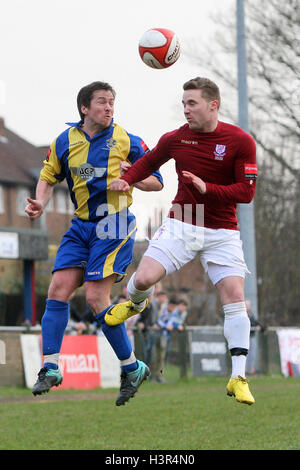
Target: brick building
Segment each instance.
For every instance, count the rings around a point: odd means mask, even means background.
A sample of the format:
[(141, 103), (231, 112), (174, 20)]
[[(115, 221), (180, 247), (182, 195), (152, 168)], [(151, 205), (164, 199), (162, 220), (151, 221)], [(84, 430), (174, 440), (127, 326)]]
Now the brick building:
[[(69, 227), (73, 214), (73, 205), (70, 199), (66, 182), (54, 186), (54, 194), (41, 218), (31, 222), (24, 211), (28, 196), (34, 197), (36, 184), (49, 147), (36, 147), (5, 127), (4, 119), (0, 118), (0, 236), (2, 231), (10, 232), (19, 231), (26, 233), (45, 232), (48, 237), (48, 260), (35, 262), (35, 282), (37, 310), (37, 321), (40, 321), (43, 312), (46, 293), (51, 277), (51, 271), (58, 246), (62, 236)], [(215, 290), (204, 273), (199, 259), (195, 259), (182, 269), (163, 280), (162, 287), (170, 294), (185, 298), (189, 301), (190, 307), (189, 324), (218, 324), (220, 320), (219, 305)], [(0, 324), (14, 325), (21, 323), (23, 318), (24, 265), (22, 259), (4, 259), (0, 257)], [(133, 263), (129, 266), (127, 271), (128, 275), (123, 282), (114, 286), (112, 296), (117, 295), (136, 268), (139, 260), (147, 247), (147, 242), (135, 242)], [(156, 210), (148, 226), (149, 237), (154, 233), (155, 229), (161, 222), (162, 214)], [(84, 293), (79, 289), (79, 295)], [(82, 306), (85, 300), (81, 300)]]
[(50, 244), (55, 244), (59, 242), (63, 234), (69, 225), (73, 212), (73, 206), (68, 195), (67, 185), (64, 182), (54, 188), (54, 197), (47, 206), (45, 213), (41, 218), (35, 221), (30, 221), (24, 211), (27, 201), (27, 196), (34, 197), (35, 193), (35, 188), (39, 175), (40, 170), (47, 153), (48, 147), (36, 147), (5, 127), (4, 120), (0, 117), (0, 163), (1, 167), (0, 178), (0, 227), (12, 227), (28, 229), (46, 229), (49, 234), (49, 240)]
[(31, 222), (24, 210), (27, 203), (27, 196), (35, 198), (35, 189), (44, 160), (49, 147), (36, 147), (5, 127), (5, 121), (0, 116), (0, 236), (0, 323), (13, 324), (23, 315), (24, 259), (27, 255), (20, 256), (9, 256), (3, 255), (14, 234), (24, 237), (33, 243), (29, 250), (33, 251), (38, 249), (37, 240), (39, 235), (46, 234), (49, 247), (49, 255), (47, 261), (35, 261), (36, 273), (36, 285), (38, 294), (44, 292), (49, 282), (51, 267), (55, 255), (56, 247), (59, 243), (63, 234), (69, 227), (73, 212), (72, 204), (68, 195), (68, 188), (64, 182), (54, 188), (54, 195), (41, 218)]

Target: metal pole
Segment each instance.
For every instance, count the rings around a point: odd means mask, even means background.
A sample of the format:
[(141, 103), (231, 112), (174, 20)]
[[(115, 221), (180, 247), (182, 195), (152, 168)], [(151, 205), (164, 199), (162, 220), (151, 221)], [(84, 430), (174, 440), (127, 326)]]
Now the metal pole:
[(31, 261), (29, 260), (24, 260), (24, 319), (25, 321), (29, 321), (32, 325), (32, 293), (31, 272)]
[[(245, 283), (245, 298), (251, 302), (251, 310), (254, 317), (258, 319), (257, 286), (256, 263), (255, 228), (254, 215), (254, 204), (253, 201), (249, 204), (239, 204), (238, 208), (240, 231), (243, 244), (244, 253), (246, 262), (251, 275), (246, 276)], [(248, 106), (247, 70), (246, 40), (244, 14), (244, 0), (236, 0), (237, 33), (238, 89), (238, 117), (239, 127), (249, 133)]]
[(36, 323), (36, 305), (35, 282), (35, 269), (33, 260), (24, 260), (24, 320), (30, 322), (34, 327)]

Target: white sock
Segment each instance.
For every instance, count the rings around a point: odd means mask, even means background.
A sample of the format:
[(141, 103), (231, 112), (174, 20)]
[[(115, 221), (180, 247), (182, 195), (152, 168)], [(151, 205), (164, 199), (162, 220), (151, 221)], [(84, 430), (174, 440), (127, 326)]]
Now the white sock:
[(232, 361), (232, 371), (231, 378), (234, 378), (238, 376), (245, 377), (245, 372), (246, 362), (247, 356), (243, 355), (236, 356), (234, 355), (231, 357)]
[(133, 351), (132, 352), (129, 358), (120, 361), (121, 366), (130, 365), (130, 364), (134, 364), (137, 360)]
[(127, 289), (129, 294), (129, 296), (134, 305), (134, 309), (138, 311), (145, 307), (146, 301), (146, 299), (152, 295), (154, 291), (154, 286), (152, 286), (146, 290), (144, 291), (139, 290), (135, 288), (134, 281), (135, 276), (135, 272), (130, 279), (127, 285)]
[(48, 355), (44, 355), (44, 363), (49, 363), (56, 364), (58, 367), (59, 359), (59, 353), (53, 353), (55, 354)]
[[(236, 303), (228, 304), (223, 306), (225, 316), (224, 325), (224, 335), (227, 341), (229, 350), (235, 348), (239, 348), (249, 350), (250, 328), (250, 321), (247, 312), (245, 302), (238, 302)], [(233, 354), (232, 359), (232, 378), (239, 376), (245, 377), (246, 355), (234, 356)]]

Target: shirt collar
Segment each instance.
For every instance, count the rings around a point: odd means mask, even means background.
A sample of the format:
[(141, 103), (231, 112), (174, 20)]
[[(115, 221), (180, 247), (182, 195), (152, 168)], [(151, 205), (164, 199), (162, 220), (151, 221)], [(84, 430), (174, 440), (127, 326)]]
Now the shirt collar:
[(67, 125), (71, 127), (75, 127), (80, 128), (83, 122), (81, 119), (80, 121), (76, 122), (66, 122), (66, 126)]
[(110, 126), (106, 128), (102, 131), (94, 136), (92, 139), (84, 132), (82, 128), (83, 120), (81, 120), (77, 122), (71, 123), (73, 122), (66, 122), (66, 126), (67, 125), (71, 127), (75, 127), (84, 133), (88, 140), (91, 140), (101, 135), (103, 135), (109, 131), (113, 125), (113, 118), (110, 125)]

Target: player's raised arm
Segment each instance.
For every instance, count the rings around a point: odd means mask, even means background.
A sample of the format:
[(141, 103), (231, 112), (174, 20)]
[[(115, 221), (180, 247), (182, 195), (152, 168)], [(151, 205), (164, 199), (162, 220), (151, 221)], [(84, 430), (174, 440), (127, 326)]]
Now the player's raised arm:
[[(134, 184), (134, 187), (143, 191), (158, 191), (162, 190), (163, 187), (162, 178), (159, 179), (156, 174), (153, 174), (143, 180), (139, 182)], [(121, 176), (123, 176), (129, 170), (132, 165), (128, 162), (124, 161), (120, 163)]]
[(29, 203), (25, 208), (25, 211), (31, 220), (35, 220), (41, 216), (43, 212), (45, 207), (49, 201), (52, 195), (53, 191), (53, 186), (49, 184), (49, 183), (45, 181), (40, 179), (38, 182), (36, 189), (36, 200), (29, 197), (27, 199)]
[[(122, 177), (114, 180), (110, 184), (110, 190), (115, 191), (122, 191), (124, 192), (129, 191), (131, 185), (133, 185), (142, 189), (142, 186), (145, 182), (153, 184), (153, 180), (157, 180), (154, 185), (160, 186), (161, 184), (154, 174), (160, 167), (163, 164), (171, 158), (167, 149), (168, 143), (165, 134), (159, 141), (157, 146), (152, 151), (147, 153), (134, 163), (130, 168), (126, 167), (126, 171), (121, 171)], [(160, 190), (161, 188), (157, 189), (143, 189), (149, 191)]]

